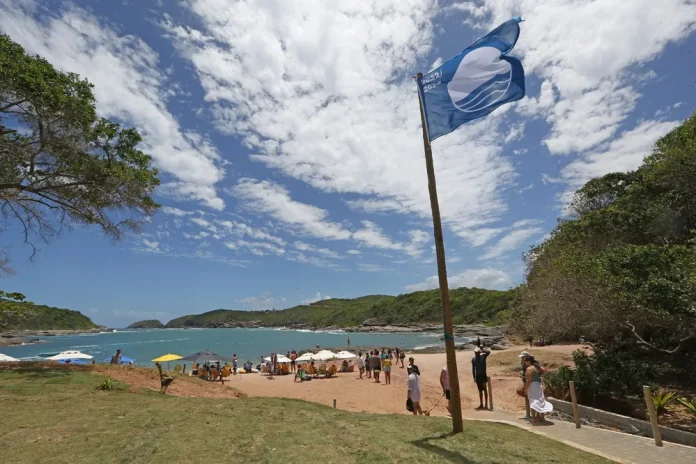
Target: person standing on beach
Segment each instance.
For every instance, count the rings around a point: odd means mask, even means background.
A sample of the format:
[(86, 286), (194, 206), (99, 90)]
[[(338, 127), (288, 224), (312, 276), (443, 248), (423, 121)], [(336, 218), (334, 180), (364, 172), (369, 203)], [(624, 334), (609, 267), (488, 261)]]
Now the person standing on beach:
[(350, 347), (350, 338), (348, 335), (347, 340), (347, 346)]
[(370, 355), (371, 355), (371, 352), (369, 353), (366, 352), (365, 356), (365, 360), (366, 376), (367, 378), (371, 378), (371, 371), (372, 371)]
[(359, 353), (358, 358), (357, 356), (357, 361), (359, 372), (359, 378), (362, 379), (365, 371), (365, 362), (362, 357), (362, 353)]
[[(391, 356), (388, 356), (388, 357), (384, 359), (383, 364), (383, 368), (385, 379), (385, 384), (390, 385), (391, 383), (391, 367), (392, 365)], [(391, 355), (391, 351), (388, 353)]]
[(119, 349), (117, 349), (116, 353), (113, 355), (111, 359), (110, 364), (114, 364), (119, 365), (121, 364), (122, 360), (121, 350)]
[(382, 367), (383, 365), (383, 363), (387, 356), (384, 348), (383, 348), (379, 356), (380, 356), (380, 361)]
[(420, 385), (419, 376), (415, 372), (415, 366), (410, 364), (407, 369), (408, 374), (407, 385), (408, 391), (407, 395), (407, 399), (410, 399), (413, 405), (413, 415), (423, 415), (420, 404), (421, 398)]
[(297, 354), (295, 350), (293, 350), (290, 354), (289, 359), (290, 357), (291, 363), (291, 371), (292, 373), (296, 373), (296, 364)]
[(372, 357), (370, 358), (372, 362), (371, 363), (375, 381), (375, 383), (380, 383), (380, 379), (379, 378), (381, 370), (381, 360), (378, 354), (378, 350), (374, 350), (373, 353)]
[[(472, 373), (474, 381), (476, 384), (479, 392), (480, 404), (476, 409), (479, 410), (488, 409), (487, 379), (488, 380), (486, 369), (486, 360), (490, 353), (490, 351), (483, 351), (477, 346), (474, 350), (474, 356), (472, 359)], [(485, 398), (485, 409), (484, 406), (484, 396)]]
[(447, 407), (448, 412), (451, 414), (451, 397), (450, 392), (449, 375), (447, 366), (444, 366), (441, 371), (440, 378), (440, 383), (443, 390), (443, 394), (446, 398), (448, 402)]
[(401, 363), (401, 367), (403, 370), (404, 366), (405, 352), (402, 350), (400, 350), (399, 355), (399, 359)]

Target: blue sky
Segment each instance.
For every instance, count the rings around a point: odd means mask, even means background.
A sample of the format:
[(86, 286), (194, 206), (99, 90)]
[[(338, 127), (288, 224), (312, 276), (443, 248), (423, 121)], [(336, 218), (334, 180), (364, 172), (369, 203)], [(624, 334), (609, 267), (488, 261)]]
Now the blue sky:
[(156, 198), (163, 206), (142, 233), (114, 245), (92, 228), (75, 229), (39, 247), (35, 260), (12, 224), (1, 235), (17, 275), (2, 278), (2, 289), (23, 292), (34, 302), (81, 310), (99, 323), (118, 327), (146, 317), (162, 319), (219, 308), (242, 309), (282, 308), (323, 298), (400, 293), (437, 286), (416, 88), (410, 77), (447, 60), (496, 25), (516, 15), (525, 17), (519, 42), (512, 54), (521, 58), (527, 74), (527, 97), (433, 143), (451, 285), (506, 289), (523, 279), (522, 253), (552, 230), (574, 190), (591, 178), (613, 171), (636, 169), (657, 139), (689, 116), (696, 106), (696, 5), (686, 0), (514, 0), (444, 1), (428, 0), (381, 0), (358, 2), (259, 0), (112, 1), (0, 0), (0, 30), (63, 70), (77, 72), (93, 82), (99, 114), (141, 130), (144, 150), (152, 155), (163, 176)]

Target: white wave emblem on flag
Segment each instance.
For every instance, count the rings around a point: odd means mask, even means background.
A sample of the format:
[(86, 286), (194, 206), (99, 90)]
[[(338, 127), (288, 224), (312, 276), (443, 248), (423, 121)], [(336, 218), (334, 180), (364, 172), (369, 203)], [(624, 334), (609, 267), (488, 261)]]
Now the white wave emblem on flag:
[(512, 67), (509, 62), (500, 59), (501, 53), (496, 47), (480, 47), (470, 52), (463, 57), (452, 79), (447, 85), (447, 89), (453, 104), (461, 112), (477, 112), (494, 105), (506, 95), (512, 81)]

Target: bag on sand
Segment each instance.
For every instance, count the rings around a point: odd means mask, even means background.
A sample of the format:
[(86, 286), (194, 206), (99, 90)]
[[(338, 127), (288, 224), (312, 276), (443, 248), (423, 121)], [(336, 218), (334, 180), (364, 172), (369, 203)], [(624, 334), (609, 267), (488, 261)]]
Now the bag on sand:
[(409, 412), (413, 412), (414, 409), (412, 400), (409, 397), (406, 402), (406, 408)]
[(522, 396), (520, 397), (525, 397), (525, 395), (524, 391), (525, 385), (523, 384), (519, 386), (516, 391), (517, 395)]

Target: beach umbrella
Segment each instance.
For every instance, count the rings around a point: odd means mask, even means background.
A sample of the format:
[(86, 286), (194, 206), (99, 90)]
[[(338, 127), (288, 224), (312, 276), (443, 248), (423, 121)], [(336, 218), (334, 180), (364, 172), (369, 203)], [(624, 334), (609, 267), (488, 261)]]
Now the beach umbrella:
[(19, 359), (14, 358), (10, 356), (0, 353), (0, 362), (19, 362)]
[[(277, 363), (291, 363), (291, 359), (286, 357), (285, 355), (278, 355), (277, 358)], [(271, 358), (269, 357), (265, 357), (264, 360), (268, 362), (271, 362)]]
[[(135, 359), (126, 356), (122, 356), (121, 359), (121, 364), (128, 364), (135, 361), (133, 360)], [(107, 358), (105, 358), (104, 361), (106, 363), (110, 363), (111, 359), (111, 357)]]
[(46, 358), (46, 359), (54, 361), (70, 360), (74, 360), (81, 359), (89, 360), (93, 359), (93, 356), (85, 354), (79, 351), (65, 351), (56, 355)]
[(341, 351), (335, 354), (338, 359), (356, 359), (357, 357), (356, 355), (350, 352), (346, 351)]
[(198, 352), (180, 359), (190, 361), (198, 363), (204, 363), (227, 362), (231, 362), (233, 359), (216, 353), (209, 350)]
[(313, 361), (318, 361), (315, 354), (311, 353), (312, 352), (308, 352), (303, 354), (295, 360), (297, 361), (295, 362), (301, 363)]
[(167, 362), (167, 368), (169, 371), (169, 365), (170, 361), (174, 361), (183, 359), (181, 356), (174, 354), (169, 353), (152, 360), (152, 362)]
[(323, 361), (327, 361), (332, 360), (337, 358), (337, 354), (332, 352), (328, 350), (322, 350), (320, 351), (314, 355), (314, 359), (316, 360)]

